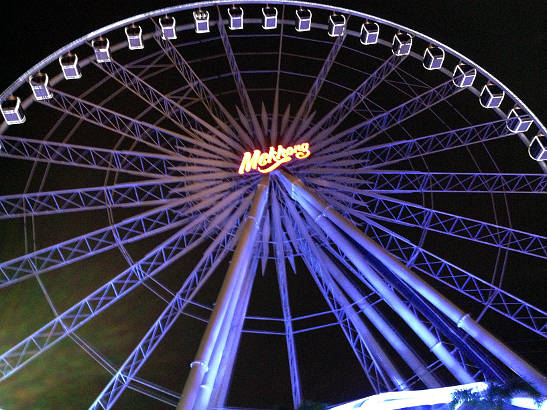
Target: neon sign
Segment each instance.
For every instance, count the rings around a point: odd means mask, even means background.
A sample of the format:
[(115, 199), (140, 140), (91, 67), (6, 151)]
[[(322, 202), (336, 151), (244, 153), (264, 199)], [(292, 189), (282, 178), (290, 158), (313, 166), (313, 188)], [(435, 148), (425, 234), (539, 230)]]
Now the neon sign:
[(272, 145), (267, 152), (262, 152), (259, 150), (255, 150), (252, 152), (245, 152), (240, 165), (238, 173), (242, 175), (246, 172), (250, 172), (253, 170), (257, 170), (261, 173), (268, 173), (276, 169), (284, 163), (290, 162), (293, 158), (293, 155), (297, 159), (306, 159), (310, 154), (309, 143), (303, 143), (285, 148), (281, 145), (278, 145), (277, 150)]

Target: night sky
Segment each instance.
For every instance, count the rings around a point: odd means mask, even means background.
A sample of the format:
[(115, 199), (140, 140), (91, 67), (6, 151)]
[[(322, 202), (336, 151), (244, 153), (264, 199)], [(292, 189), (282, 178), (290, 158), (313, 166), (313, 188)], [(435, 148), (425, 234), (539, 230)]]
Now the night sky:
[[(541, 120), (546, 120), (545, 76), (547, 65), (545, 54), (545, 21), (547, 3), (543, 1), (514, 2), (494, 0), (445, 2), (431, 1), (390, 1), (370, 0), (358, 10), (404, 25), (430, 36), (460, 52), (489, 71), (522, 99)], [(173, 1), (98, 1), (74, 3), (50, 1), (40, 7), (30, 4), (2, 4), (3, 24), (0, 28), (1, 69), (0, 90), (4, 89), (31, 66), (70, 41), (91, 31), (118, 20), (150, 10), (175, 5)], [(49, 408), (80, 408), (89, 403), (109, 380), (108, 374), (69, 342), (65, 340), (47, 354), (50, 360), (41, 358), (22, 370), (20, 375), (0, 384), (0, 409)], [(228, 404), (251, 407), (256, 402), (265, 407), (276, 403), (262, 401), (262, 397), (279, 397), (277, 404), (290, 403), (286, 363), (284, 364), (284, 339), (279, 336), (279, 342), (257, 349), (250, 341), (247, 349), (249, 359), (237, 364), (234, 383), (240, 395)], [(128, 352), (127, 348), (135, 345), (150, 323), (140, 319), (140, 314), (152, 318), (160, 313), (163, 305), (142, 300), (145, 292), (132, 294), (130, 302), (136, 308), (130, 318), (121, 310), (97, 318), (98, 326), (82, 328), (82, 335), (92, 342), (116, 364), (122, 363)], [(10, 293), (0, 289), (0, 345), (2, 352), (51, 318), (47, 306), (42, 300), (35, 284)], [(176, 391), (182, 390), (183, 368), (192, 357), (194, 349), (182, 356), (182, 364), (173, 365), (171, 360), (180, 359), (178, 349), (182, 342), (197, 346), (203, 325), (185, 317), (175, 330), (182, 339), (167, 340), (159, 346), (154, 357), (155, 368), (145, 366), (142, 371), (152, 379)], [(77, 286), (82, 294), (88, 293), (109, 276), (106, 267), (118, 272), (124, 267), (121, 258), (109, 251), (92, 266), (78, 264), (85, 274), (76, 281), (67, 280), (70, 271), (62, 271), (47, 286), (60, 287), (67, 281), (65, 291), (57, 294), (56, 304), (66, 308), (79, 299), (71, 293), (71, 286)], [(314, 372), (326, 371), (333, 365), (333, 374), (344, 370), (345, 359), (339, 362), (333, 353), (342, 337), (332, 326), (316, 343), (314, 332), (301, 335), (302, 345), (313, 346), (311, 351), (302, 352), (303, 379), (314, 382)], [(359, 372), (358, 364), (354, 363), (348, 366), (347, 375), (333, 378), (332, 385), (322, 380), (311, 390), (309, 399), (329, 401), (328, 390), (334, 385), (343, 390), (333, 402), (354, 399), (365, 395), (360, 393), (361, 383), (347, 386)], [(0, 237), (0, 260), (19, 255), (21, 247), (14, 242), (22, 240), (15, 225), (9, 225)], [(546, 281), (544, 277), (533, 277), (534, 283), (523, 283), (519, 295), (526, 300), (527, 292), (533, 300), (544, 300)], [(141, 401), (141, 396), (129, 390), (119, 402), (119, 408), (161, 408), (153, 401)], [(294, 280), (295, 294), (304, 295), (301, 304), (315, 307), (314, 298), (320, 297), (319, 293), (307, 290), (305, 283)], [(522, 350), (527, 357), (543, 356), (547, 350), (545, 342), (535, 345), (524, 343)], [(538, 213), (528, 217), (539, 225), (535, 232), (546, 234), (546, 215)], [(271, 371), (251, 377), (256, 362), (261, 362)], [(361, 7), (361, 2), (337, 0), (336, 5), (352, 8)], [(67, 239), (76, 228), (72, 225), (61, 235), (57, 232), (47, 233)], [(276, 285), (275, 280), (265, 278), (258, 290)], [(5, 176), (14, 173), (0, 159), (0, 170)], [(268, 296), (259, 294), (260, 304), (268, 305)], [(10, 189), (4, 177), (0, 189)], [(533, 266), (530, 271), (544, 273), (544, 269)], [(101, 221), (87, 221), (94, 229)], [(340, 354), (346, 358), (352, 353), (347, 349)], [(538, 360), (536, 365), (545, 367), (545, 361)], [(18, 326), (13, 326), (12, 317), (17, 319)], [(545, 310), (545, 302), (536, 304)], [(63, 222), (52, 217), (51, 223)], [(120, 338), (124, 340), (123, 346), (116, 342)], [(70, 383), (78, 387), (65, 389)], [(502, 328), (502, 322), (492, 326)]]

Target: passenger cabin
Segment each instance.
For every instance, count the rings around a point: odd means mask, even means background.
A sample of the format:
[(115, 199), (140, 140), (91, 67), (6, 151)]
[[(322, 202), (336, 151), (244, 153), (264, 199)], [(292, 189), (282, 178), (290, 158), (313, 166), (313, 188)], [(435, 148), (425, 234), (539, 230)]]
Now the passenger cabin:
[(337, 37), (345, 35), (346, 23), (346, 17), (343, 15), (334, 13), (329, 16), (328, 25), (328, 35), (332, 37)]
[(262, 7), (263, 22), (263, 26), (262, 24), (263, 29), (269, 30), (272, 29), (276, 29), (277, 27), (277, 21), (278, 13), (277, 8), (268, 6), (263, 8)]
[(529, 154), (531, 158), (537, 161), (543, 161), (547, 160), (547, 136), (541, 134), (537, 134), (532, 140), (529, 146)]
[(21, 101), (19, 97), (11, 96), (1, 104), (1, 111), (6, 123), (9, 125), (21, 124), (26, 121), (25, 115), (21, 105)]
[(207, 11), (197, 10), (199, 11), (194, 11), (193, 14), (195, 25), (195, 32), (199, 34), (203, 33), (207, 33), (210, 31), (209, 24), (209, 12)]
[(377, 44), (379, 35), (379, 25), (374, 22), (364, 22), (361, 27), (360, 42), (365, 45)]
[(48, 83), (49, 79), (47, 74), (38, 72), (37, 74), (29, 76), (29, 83), (33, 92), (35, 99), (39, 101), (48, 99), (52, 98), (52, 94), (48, 88)]
[(410, 54), (412, 43), (412, 37), (407, 33), (399, 32), (394, 35), (392, 45), (392, 51), (394, 55), (398, 56), (402, 56)]
[(78, 59), (77, 55), (70, 52), (60, 57), (59, 58), (59, 62), (61, 66), (65, 79), (69, 80), (72, 79), (77, 79), (81, 78), (82, 74), (78, 63)]
[(466, 87), (472, 86), (473, 83), (476, 77), (476, 69), (466, 63), (460, 62), (454, 69), (452, 81), (456, 86), (461, 88)]
[(127, 37), (129, 50), (133, 50), (142, 49), (144, 48), (142, 37), (142, 28), (133, 24), (125, 28), (125, 33)]
[(479, 101), (482, 106), (486, 108), (496, 108), (500, 106), (503, 100), (504, 96), (504, 92), (501, 88), (494, 84), (488, 83), (482, 88), (480, 96)]
[(164, 16), (159, 19), (159, 23), (162, 31), (162, 38), (165, 40), (173, 40), (177, 38), (176, 31), (176, 21), (174, 17), (172, 17), (165, 15), (167, 16)]
[(243, 29), (243, 18), (244, 12), (242, 8), (234, 6), (227, 9), (230, 20), (229, 29), (232, 30), (238, 30)]
[(302, 32), (305, 31), (310, 31), (311, 29), (311, 25), (312, 15), (311, 10), (301, 8), (296, 10), (296, 23), (295, 27), (296, 31)]
[(423, 66), (428, 70), (436, 70), (441, 68), (445, 57), (445, 53), (443, 49), (439, 47), (434, 46), (430, 46), (424, 51), (423, 62)]
[(108, 38), (100, 37), (92, 41), (92, 46), (94, 50), (97, 62), (101, 63), (110, 62), (111, 60), (110, 55), (109, 42)]
[(528, 130), (533, 122), (530, 116), (525, 113), (520, 107), (516, 106), (512, 109), (511, 109), (507, 117), (508, 121), (507, 122), (507, 128), (511, 131), (516, 133), (529, 131)]

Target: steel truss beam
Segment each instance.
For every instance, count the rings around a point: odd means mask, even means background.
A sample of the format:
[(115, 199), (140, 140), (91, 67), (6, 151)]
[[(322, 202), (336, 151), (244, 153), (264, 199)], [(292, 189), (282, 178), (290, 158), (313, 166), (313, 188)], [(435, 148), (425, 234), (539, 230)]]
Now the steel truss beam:
[[(52, 99), (38, 101), (43, 105), (53, 108), (65, 113), (121, 135), (129, 137), (135, 140), (149, 145), (154, 148), (167, 153), (190, 152), (195, 155), (195, 151), (190, 151), (192, 146), (196, 146), (196, 139), (192, 138), (124, 115), (80, 98), (52, 88)], [(222, 158), (231, 157), (238, 159), (233, 153), (220, 147), (209, 144), (205, 141), (199, 141), (199, 147), (211, 152), (215, 158)]]
[[(275, 262), (281, 302), (285, 329), (285, 336), (287, 348), (293, 403), (295, 409), (300, 406), (302, 399), (302, 395), (295, 344), (287, 281), (286, 274), (286, 260), (284, 246), (284, 239), (282, 231), (281, 213), (278, 195), (272, 192), (271, 199), (273, 237), (275, 250)], [(269, 246), (267, 241), (264, 246)]]
[(291, 235), (294, 243), (298, 246), (307, 267), (338, 323), (362, 367), (366, 377), (376, 393), (391, 391), (391, 384), (382, 367), (375, 357), (370, 353), (369, 338), (365, 339), (365, 335), (357, 329), (360, 320), (348, 303), (342, 304), (340, 299), (334, 293), (331, 283), (327, 281), (328, 274), (324, 272), (324, 262), (317, 257), (314, 243), (302, 224), (301, 218), (296, 209), (289, 198), (285, 198), (285, 202), (292, 217), (287, 219), (294, 224), (295, 231)]
[[(172, 406), (176, 406), (176, 399), (180, 395), (164, 387), (142, 378), (134, 378), (127, 388), (161, 402)], [(72, 332), (69, 336), (74, 342), (109, 373), (113, 376), (116, 372), (116, 367), (106, 358), (85, 340), (75, 332)]]
[[(547, 259), (547, 237), (493, 224), (448, 213), (431, 209), (395, 198), (370, 193), (362, 194), (354, 192), (352, 196), (331, 191), (330, 194), (339, 201), (343, 201), (360, 207), (358, 213), (362, 213), (368, 217), (409, 226), (421, 228), (489, 245), (514, 251), (528, 255)], [(344, 211), (348, 211), (351, 207), (347, 206)]]
[[(404, 353), (401, 355), (404, 359), (415, 372), (414, 376), (406, 380), (405, 384), (410, 387), (413, 379), (422, 377), (427, 387), (430, 384), (438, 387), (438, 383), (430, 373), (436, 370), (431, 364), (426, 369), (419, 359), (412, 363), (412, 355), (415, 354), (411, 351), (409, 355)], [(360, 308), (363, 302), (369, 306), (362, 306), (362, 310), (375, 325), (383, 336), (390, 340), (393, 335), (390, 336), (389, 326), (378, 314), (374, 314), (377, 300), (370, 302), (370, 296), (377, 294), (374, 292), (367, 296), (366, 300), (362, 299), (356, 303)], [(330, 238), (326, 237), (322, 237), (321, 241), (325, 247), (333, 255), (354, 275), (362, 281), (368, 287), (372, 287), (351, 264), (346, 254), (336, 247)], [(403, 299), (402, 302), (428, 330), (439, 340), (446, 344), (448, 348), (454, 345), (446, 339), (433, 324), (432, 322), (413, 306), (409, 300)], [(457, 360), (466, 371), (473, 366), (461, 353), (459, 348), (455, 347), (448, 352)], [(404, 347), (405, 342), (401, 340), (399, 342), (395, 339), (391, 344), (395, 348), (395, 346)], [(443, 365), (442, 361), (438, 360), (434, 363), (439, 367)], [(336, 279), (341, 279), (344, 275), (335, 275)], [(313, 219), (309, 218), (308, 224), (313, 224)], [(441, 321), (443, 329), (446, 330), (446, 325)], [(344, 286), (344, 290), (352, 292), (351, 290)], [(355, 298), (361, 298), (357, 294)], [(475, 378), (475, 374), (471, 377)]]
[[(90, 407), (90, 409), (110, 409), (135, 377), (140, 369), (189, 303), (203, 284), (216, 269), (233, 247), (236, 238), (228, 239), (229, 233), (237, 227), (238, 221), (250, 204), (250, 197), (248, 197), (229, 218), (223, 225), (221, 230), (205, 251), (202, 257), (185, 280), (182, 286), (135, 348), (102, 391)], [(224, 217), (229, 214), (225, 210)]]
[[(91, 319), (111, 305), (122, 298), (145, 281), (193, 249), (207, 239), (207, 235), (219, 229), (214, 225), (205, 223), (209, 217), (224, 209), (223, 215), (229, 213), (232, 208), (226, 205), (233, 204), (236, 198), (232, 197), (227, 201), (222, 201), (200, 216), (192, 218), (191, 222), (126, 270), (85, 298), (80, 301), (0, 356), (0, 372), (2, 380), (8, 377), (27, 363)], [(242, 195), (243, 190), (237, 194)]]
[[(190, 65), (171, 41), (162, 37), (160, 29), (155, 20), (153, 20), (156, 30), (155, 40), (188, 85), (198, 97), (199, 100), (223, 130), (231, 136), (238, 145), (235, 149), (244, 150), (237, 142), (236, 136), (244, 138), (248, 142), (250, 142), (249, 137), (240, 125), (236, 121), (226, 108), (222, 105), (218, 99), (195, 72)], [(234, 133), (229, 127), (232, 127), (235, 131)]]
[(12, 158), (93, 169), (102, 171), (121, 172), (138, 176), (155, 178), (171, 174), (170, 168), (174, 167), (182, 161), (176, 156), (170, 156), (132, 151), (121, 151), (55, 142), (0, 135), (0, 157)]
[(201, 184), (193, 184), (195, 188), (189, 186), (181, 190), (182, 183), (175, 178), (171, 179), (161, 179), (99, 187), (72, 189), (55, 191), (0, 196), (0, 219), (63, 213), (70, 212), (97, 210), (107, 208), (160, 205), (169, 199), (176, 199), (183, 196), (183, 192), (187, 193), (204, 188)]
[[(213, 205), (225, 196), (225, 192), (228, 188), (221, 185), (222, 190), (218, 186), (211, 190), (205, 190), (168, 204), (126, 219), (118, 223), (33, 252), (5, 262), (0, 263), (0, 287), (4, 287), (28, 278), (75, 262), (115, 248), (120, 244), (126, 244), (165, 231), (183, 224), (185, 220), (193, 219), (194, 215), (200, 210)], [(234, 198), (240, 190), (227, 196)], [(197, 201), (194, 205), (192, 201)]]
[[(547, 394), (547, 379), (540, 373), (501, 342), (475, 321), (469, 315), (462, 311), (404, 265), (364, 234), (321, 199), (303, 185), (301, 181), (286, 173), (282, 173), (283, 181), (296, 199), (317, 217), (322, 216), (316, 220), (324, 226), (324, 230), (337, 238), (336, 242), (353, 254), (353, 260), (366, 269), (367, 263), (359, 261), (359, 255), (352, 244), (344, 235), (338, 235), (337, 231), (329, 228), (336, 226), (369, 253), (380, 261), (389, 270), (427, 301), (468, 334), (523, 379), (534, 386), (542, 394)], [(376, 280), (369, 279), (378, 291)], [(379, 281), (381, 288), (386, 285)], [(390, 302), (393, 307), (393, 300), (390, 296)], [(311, 201), (315, 205), (310, 205), (307, 201)], [(374, 278), (368, 272), (369, 278)]]
[(363, 219), (366, 223), (363, 232), (406, 265), (417, 271), (421, 272), (456, 290), (486, 307), (510, 319), (542, 336), (547, 338), (547, 313), (492, 284), (464, 270), (415, 244), (402, 236), (395, 233), (378, 223), (367, 218)]
[[(196, 142), (207, 141), (213, 142), (222, 147), (229, 145), (232, 139), (228, 137), (208, 124), (204, 121), (160, 92), (122, 65), (112, 60), (110, 62), (100, 63), (93, 63), (99, 68), (114, 79), (126, 87), (136, 95), (165, 116), (170, 119), (189, 135), (196, 138)], [(196, 131), (208, 131), (208, 138), (205, 138)]]
[(323, 63), (323, 65), (310, 89), (301, 104), (292, 122), (283, 137), (282, 142), (287, 145), (293, 136), (294, 137), (297, 131), (297, 127), (299, 127), (305, 118), (309, 116), (312, 106), (315, 101), (324, 82), (344, 42), (346, 35), (344, 35), (337, 37)]
[(230, 328), (236, 319), (234, 313), (238, 300), (242, 295), (242, 290), (254, 277), (254, 272), (249, 272), (250, 260), (253, 254), (254, 246), (261, 224), (261, 220), (268, 200), (269, 180), (269, 175), (265, 175), (258, 185), (251, 209), (240, 228), (241, 235), (221, 288), (218, 298), (192, 365), (177, 409), (208, 409), (213, 386), (217, 378), (219, 366), (224, 351)]
[[(305, 179), (313, 184), (341, 192), (359, 193), (365, 195), (370, 192), (379, 193), (407, 193), (440, 192), (465, 193), (473, 192), (480, 193), (547, 193), (547, 174), (515, 174), (493, 173), (451, 173), (408, 171), (378, 171), (363, 169), (326, 168), (316, 168), (306, 169), (306, 174), (324, 174), (324, 177), (310, 177)], [(342, 175), (356, 175), (353, 177), (346, 177)]]
[(379, 85), (392, 73), (407, 56), (401, 56), (391, 55), (373, 72), (350, 94), (346, 97), (310, 129), (303, 134), (298, 141), (313, 141), (316, 134), (323, 128), (330, 131), (323, 135), (327, 135), (339, 126), (346, 117)]
[[(218, 21), (217, 25), (222, 43), (224, 47), (226, 55), (235, 83), (240, 99), (243, 108), (247, 117), (246, 119), (240, 115), (240, 119), (242, 119), (242, 123), (248, 125), (252, 137), (257, 138), (259, 144), (265, 149), (267, 148), (263, 132), (258, 122), (258, 120), (240, 71), (232, 49), (228, 35), (224, 26), (224, 22), (220, 10), (217, 5), (218, 15)], [(256, 148), (256, 144), (251, 141), (251, 145), (250, 148)]]
[[(445, 347), (408, 308), (389, 286), (385, 282), (370, 266), (363, 255), (362, 251), (353, 243), (349, 239), (339, 225), (335, 225), (327, 216), (335, 212), (322, 200), (306, 188), (300, 180), (282, 171), (279, 175), (283, 183), (291, 195), (324, 232), (354, 264), (366, 282), (370, 284), (386, 302), (404, 321), (425, 344), (443, 363), (449, 372), (461, 383), (470, 383), (474, 380), (451, 355)], [(343, 217), (336, 213), (338, 223), (342, 224)]]
[(355, 157), (361, 165), (368, 168), (388, 165), (402, 161), (444, 151), (463, 147), (482, 142), (494, 140), (515, 134), (506, 127), (513, 120), (497, 120), (491, 122), (479, 124), (407, 140), (395, 141), (378, 145), (345, 150), (341, 152), (333, 145), (333, 153), (317, 155), (307, 161), (307, 166), (314, 164), (331, 164), (336, 167), (339, 159)]
[[(451, 79), (439, 85), (371, 119), (367, 120), (325, 139), (314, 146), (317, 153), (332, 152), (335, 150), (351, 150), (360, 147), (384, 131), (404, 121), (461, 91), (463, 89), (454, 85)], [(347, 142), (331, 145), (331, 143), (344, 139)], [(328, 147), (328, 150), (324, 150), (323, 147)], [(319, 139), (323, 137), (318, 135)]]

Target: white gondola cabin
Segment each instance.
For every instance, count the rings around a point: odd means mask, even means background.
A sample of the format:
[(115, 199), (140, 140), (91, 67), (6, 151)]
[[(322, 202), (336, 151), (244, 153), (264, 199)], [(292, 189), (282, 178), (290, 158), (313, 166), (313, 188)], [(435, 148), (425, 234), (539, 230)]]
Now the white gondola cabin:
[(142, 38), (142, 28), (133, 24), (125, 28), (125, 33), (127, 37), (128, 45), (129, 49), (131, 50), (144, 49), (144, 46)]
[(379, 34), (379, 25), (374, 22), (366, 22), (361, 25), (360, 41), (362, 44), (367, 45), (375, 44), (378, 42)]
[(512, 109), (511, 109), (507, 117), (508, 121), (507, 122), (507, 128), (511, 131), (516, 133), (521, 132), (526, 132), (530, 127), (533, 121), (529, 115), (524, 112), (520, 107), (516, 106)]
[(21, 101), (19, 97), (11, 96), (1, 104), (1, 108), (2, 114), (6, 123), (10, 125), (21, 124), (25, 122), (26, 120), (24, 112), (22, 108)]
[(455, 66), (452, 80), (455, 85), (460, 88), (472, 86), (473, 83), (476, 77), (477, 72), (475, 68), (474, 68), (468, 64), (462, 62)]
[(501, 88), (494, 84), (488, 83), (482, 88), (481, 93), (479, 99), (480, 104), (485, 108), (496, 108), (500, 106), (503, 100), (504, 96), (504, 92)]
[(72, 79), (77, 79), (81, 78), (82, 74), (78, 63), (78, 59), (77, 55), (70, 52), (60, 57), (59, 58), (59, 62), (61, 66), (65, 79), (69, 80)]
[(164, 16), (159, 19), (159, 23), (162, 31), (162, 38), (165, 40), (173, 40), (177, 38), (176, 31), (176, 21), (174, 17), (172, 17), (165, 15), (167, 16)]
[(111, 61), (110, 54), (110, 50), (109, 39), (102, 37), (100, 37), (92, 41), (92, 44), (97, 62), (102, 63), (109, 62)]
[(34, 75), (29, 76), (29, 83), (33, 92), (35, 99), (39, 101), (49, 99), (53, 97), (48, 87), (49, 78), (47, 74), (38, 72)]
[(198, 10), (199, 11), (194, 11), (193, 14), (195, 25), (195, 32), (199, 34), (203, 33), (207, 33), (210, 31), (209, 24), (209, 13), (208, 11)]
[(343, 15), (334, 13), (329, 16), (328, 25), (328, 35), (332, 37), (337, 37), (345, 35), (346, 25), (346, 17)]
[(429, 46), (425, 51), (423, 57), (423, 66), (428, 70), (436, 70), (441, 68), (445, 57), (445, 53), (443, 49), (439, 47), (433, 46)]
[(233, 6), (233, 7), (228, 8), (228, 13), (230, 20), (229, 29), (232, 30), (238, 30), (243, 29), (243, 20), (244, 12), (242, 8), (240, 7)]
[(263, 20), (262, 18), (263, 23), (262, 27), (267, 30), (274, 29), (278, 28), (277, 27), (278, 10), (274, 7), (263, 7), (262, 10)]
[(541, 134), (537, 134), (532, 140), (529, 146), (529, 154), (531, 158), (537, 161), (543, 161), (547, 160), (547, 136)]
[(296, 10), (296, 23), (295, 27), (296, 31), (302, 32), (305, 31), (310, 31), (311, 29), (311, 25), (312, 15), (311, 10), (302, 8)]
[(407, 55), (410, 53), (412, 45), (412, 37), (407, 33), (399, 32), (394, 35), (392, 45), (392, 51), (394, 55), (398, 56), (402, 56)]

